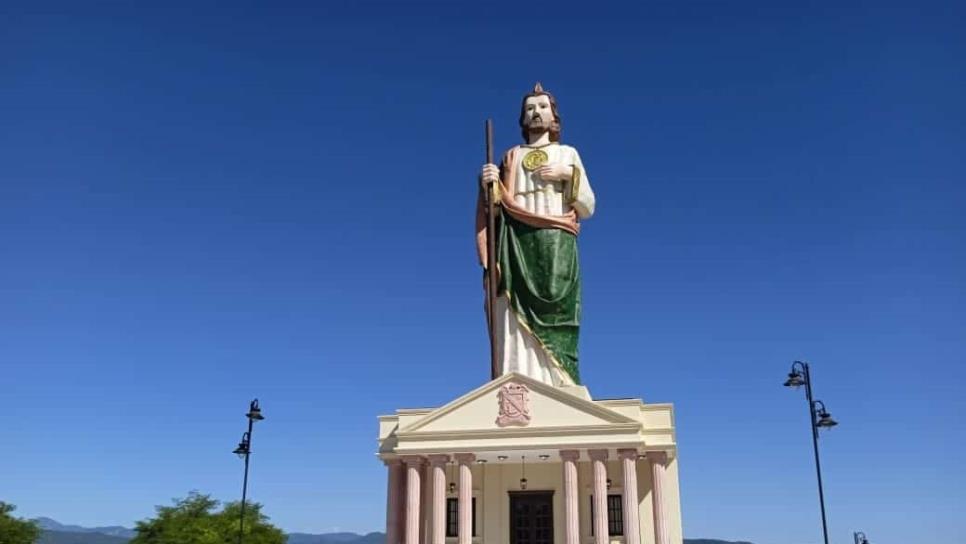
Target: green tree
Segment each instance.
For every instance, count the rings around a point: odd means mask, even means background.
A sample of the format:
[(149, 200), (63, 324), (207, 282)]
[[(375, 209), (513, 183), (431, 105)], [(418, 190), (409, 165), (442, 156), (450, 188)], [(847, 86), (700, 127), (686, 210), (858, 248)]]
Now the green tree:
[[(186, 498), (173, 501), (175, 506), (158, 506), (156, 517), (138, 522), (136, 526), (137, 535), (128, 544), (235, 544), (238, 540), (240, 521), (240, 503), (232, 502), (225, 504), (224, 508), (218, 511), (219, 502), (206, 495), (191, 491)], [(254, 503), (246, 503), (244, 530), (244, 544), (285, 544), (286, 538), (281, 530), (268, 523), (268, 517), (261, 513), (261, 505)]]
[(13, 505), (0, 501), (0, 543), (7, 544), (33, 544), (39, 539), (41, 532), (39, 528), (35, 522), (14, 517), (10, 514), (17, 508)]

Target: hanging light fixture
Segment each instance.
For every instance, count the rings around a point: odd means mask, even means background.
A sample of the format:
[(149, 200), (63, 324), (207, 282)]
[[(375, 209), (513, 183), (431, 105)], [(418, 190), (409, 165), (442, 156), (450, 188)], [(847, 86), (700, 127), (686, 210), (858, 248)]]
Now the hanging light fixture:
[(265, 419), (261, 412), (259, 405), (258, 399), (253, 399), (250, 404), (250, 411), (246, 415), (246, 417), (254, 421), (260, 421)]
[(782, 384), (786, 387), (790, 387), (797, 388), (801, 386), (806, 384), (806, 379), (797, 369), (793, 367), (792, 371), (788, 375), (788, 379)]
[(246, 432), (242, 434), (242, 438), (237, 448), (232, 452), (237, 455), (239, 458), (244, 459), (250, 452), (250, 434)]
[(819, 420), (815, 423), (816, 427), (829, 429), (839, 424), (837, 423), (825, 409), (824, 406), (818, 414)]
[(525, 476), (525, 455), (521, 456), (522, 462), (522, 476), (520, 480), (520, 490), (526, 490), (527, 488), (528, 482)]
[(453, 463), (447, 462), (447, 469), (450, 473), (449, 475), (448, 494), (455, 494), (456, 490), (456, 484), (452, 475), (452, 471), (449, 471), (449, 465), (455, 463), (455, 460)]

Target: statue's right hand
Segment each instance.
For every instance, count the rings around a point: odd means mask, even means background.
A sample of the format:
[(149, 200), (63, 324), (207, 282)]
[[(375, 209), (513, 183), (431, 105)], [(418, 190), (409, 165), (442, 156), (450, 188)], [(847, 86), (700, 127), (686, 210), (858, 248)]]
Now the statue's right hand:
[(491, 184), (499, 182), (499, 168), (494, 164), (488, 163), (482, 166), (480, 177), (480, 181), (483, 187), (486, 188)]

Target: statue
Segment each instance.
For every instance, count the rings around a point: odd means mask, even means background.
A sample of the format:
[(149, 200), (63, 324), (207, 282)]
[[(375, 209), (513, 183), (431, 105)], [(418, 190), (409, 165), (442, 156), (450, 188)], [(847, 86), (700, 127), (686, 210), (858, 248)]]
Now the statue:
[[(581, 309), (580, 273), (576, 241), (580, 228), (579, 221), (594, 214), (595, 198), (577, 149), (560, 143), (561, 121), (555, 98), (538, 83), (524, 98), (519, 122), (525, 143), (513, 147), (506, 152), (499, 167), (490, 163), (483, 165), (479, 176), (485, 193), (492, 187), (490, 194), (501, 211), (494, 230), (497, 284), (490, 322), (497, 375), (516, 372), (553, 385), (579, 384), (578, 337)], [(477, 210), (477, 247), (483, 267), (487, 262), (487, 231), (486, 212), (482, 195)]]

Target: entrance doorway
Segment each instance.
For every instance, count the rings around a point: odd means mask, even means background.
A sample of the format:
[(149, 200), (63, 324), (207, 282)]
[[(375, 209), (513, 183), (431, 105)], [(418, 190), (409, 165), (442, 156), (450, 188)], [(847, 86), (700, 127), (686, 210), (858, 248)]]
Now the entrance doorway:
[(510, 544), (553, 544), (553, 491), (534, 491), (532, 492), (510, 492)]

